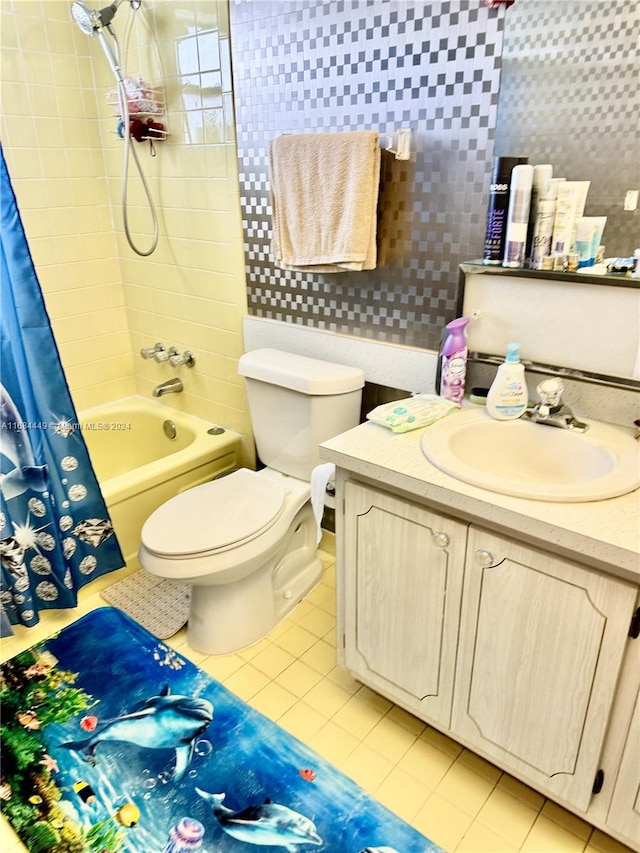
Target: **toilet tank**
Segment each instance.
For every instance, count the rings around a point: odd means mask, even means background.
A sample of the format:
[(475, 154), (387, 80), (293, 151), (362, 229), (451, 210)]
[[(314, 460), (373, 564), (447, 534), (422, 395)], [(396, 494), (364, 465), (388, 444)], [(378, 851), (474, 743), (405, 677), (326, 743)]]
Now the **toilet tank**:
[(258, 455), (261, 461), (270, 468), (303, 480), (310, 480), (312, 470), (320, 461), (318, 447), (320, 443), (357, 425), (359, 421), (364, 375), (360, 369), (297, 355), (273, 349), (258, 349), (246, 353), (239, 359), (238, 373), (245, 377), (250, 413)]

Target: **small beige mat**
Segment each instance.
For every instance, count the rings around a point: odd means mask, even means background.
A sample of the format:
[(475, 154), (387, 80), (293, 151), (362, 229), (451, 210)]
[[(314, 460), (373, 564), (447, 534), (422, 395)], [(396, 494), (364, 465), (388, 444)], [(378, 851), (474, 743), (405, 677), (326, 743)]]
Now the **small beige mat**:
[(155, 577), (141, 570), (101, 591), (101, 597), (111, 605), (120, 609), (150, 632), (160, 639), (166, 639), (177, 633), (188, 621), (190, 606), (190, 586)]

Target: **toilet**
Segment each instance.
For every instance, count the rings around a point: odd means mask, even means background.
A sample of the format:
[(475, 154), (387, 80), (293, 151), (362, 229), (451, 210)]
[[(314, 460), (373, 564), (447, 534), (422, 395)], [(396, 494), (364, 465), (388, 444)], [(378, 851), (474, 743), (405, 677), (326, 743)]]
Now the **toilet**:
[(312, 471), (320, 463), (318, 444), (358, 424), (364, 375), (358, 369), (271, 349), (258, 349), (242, 355), (237, 370), (245, 378), (249, 407), (258, 456), (265, 467), (258, 471), (243, 468), (223, 477), (184, 491), (158, 508), (146, 521), (141, 532), (140, 565), (151, 575), (192, 586), (187, 640), (192, 649), (212, 655), (234, 652), (263, 638), (319, 581), (323, 567), (317, 553), (319, 523), (311, 505)]

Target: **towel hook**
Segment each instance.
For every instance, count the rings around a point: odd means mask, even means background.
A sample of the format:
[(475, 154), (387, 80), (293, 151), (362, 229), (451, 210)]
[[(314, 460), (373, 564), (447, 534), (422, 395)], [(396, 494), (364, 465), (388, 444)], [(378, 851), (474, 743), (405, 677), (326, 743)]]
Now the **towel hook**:
[(410, 160), (411, 128), (399, 128), (396, 133), (396, 145), (394, 149), (393, 144), (393, 135), (387, 137), (388, 144), (386, 150), (394, 154), (397, 160)]

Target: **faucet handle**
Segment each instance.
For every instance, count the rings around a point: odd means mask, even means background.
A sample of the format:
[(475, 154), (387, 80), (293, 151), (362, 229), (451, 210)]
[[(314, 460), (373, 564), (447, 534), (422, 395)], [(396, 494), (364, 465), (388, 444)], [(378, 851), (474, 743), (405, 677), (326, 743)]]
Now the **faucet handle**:
[(186, 351), (182, 354), (173, 346), (169, 352), (169, 360), (173, 367), (177, 367), (184, 365), (187, 367), (192, 367), (195, 363), (195, 357), (190, 351)]
[(152, 347), (145, 347), (140, 350), (140, 354), (143, 359), (157, 358), (157, 353), (164, 352), (165, 348), (163, 344), (158, 342)]
[(539, 408), (542, 414), (547, 413), (553, 409), (561, 406), (561, 402), (564, 391), (564, 385), (561, 379), (557, 377), (554, 377), (544, 380), (537, 385), (536, 390), (539, 396)]

